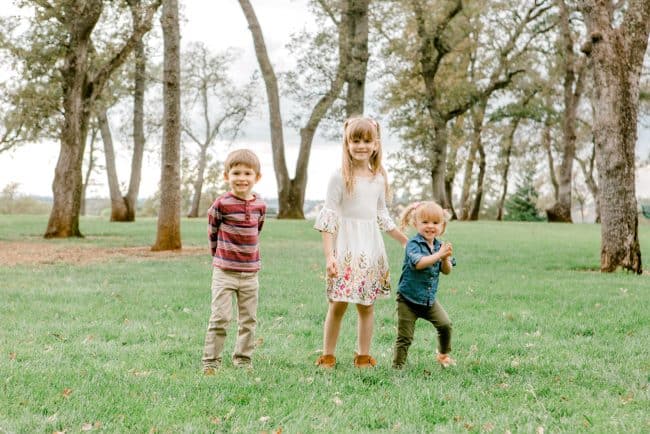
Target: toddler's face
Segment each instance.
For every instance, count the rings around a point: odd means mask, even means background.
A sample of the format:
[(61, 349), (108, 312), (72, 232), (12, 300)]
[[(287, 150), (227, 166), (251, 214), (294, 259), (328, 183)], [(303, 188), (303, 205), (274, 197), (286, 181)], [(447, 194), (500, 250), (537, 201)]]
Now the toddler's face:
[(229, 184), (234, 195), (242, 199), (250, 199), (252, 194), (252, 190), (256, 182), (260, 180), (260, 175), (252, 168), (243, 164), (237, 164), (232, 166), (229, 171), (225, 173), (225, 179)]
[(436, 237), (441, 235), (444, 231), (445, 227), (445, 223), (442, 218), (430, 217), (416, 217), (415, 222), (415, 227), (419, 234), (423, 236), (427, 241), (431, 243)]

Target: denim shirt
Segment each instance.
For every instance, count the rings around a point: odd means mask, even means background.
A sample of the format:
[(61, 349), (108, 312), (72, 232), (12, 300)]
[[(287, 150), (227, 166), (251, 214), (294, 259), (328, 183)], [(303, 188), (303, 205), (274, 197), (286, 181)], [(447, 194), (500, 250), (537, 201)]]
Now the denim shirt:
[[(411, 302), (416, 304), (430, 306), (434, 303), (438, 285), (439, 277), (441, 270), (441, 261), (423, 269), (416, 269), (416, 265), (424, 256), (428, 256), (440, 250), (442, 243), (438, 240), (434, 238), (433, 251), (430, 249), (429, 245), (424, 237), (418, 233), (417, 235), (410, 239), (406, 246), (406, 251), (399, 282), (398, 291), (404, 298)], [(451, 257), (452, 266), (456, 265), (455, 258)]]

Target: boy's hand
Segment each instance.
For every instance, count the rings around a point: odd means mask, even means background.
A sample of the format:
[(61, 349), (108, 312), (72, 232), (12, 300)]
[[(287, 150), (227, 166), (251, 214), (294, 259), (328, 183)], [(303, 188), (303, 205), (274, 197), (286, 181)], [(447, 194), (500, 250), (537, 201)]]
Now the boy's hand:
[(330, 255), (327, 259), (326, 266), (327, 275), (328, 277), (333, 278), (337, 276), (338, 274), (336, 258), (335, 259), (334, 255)]

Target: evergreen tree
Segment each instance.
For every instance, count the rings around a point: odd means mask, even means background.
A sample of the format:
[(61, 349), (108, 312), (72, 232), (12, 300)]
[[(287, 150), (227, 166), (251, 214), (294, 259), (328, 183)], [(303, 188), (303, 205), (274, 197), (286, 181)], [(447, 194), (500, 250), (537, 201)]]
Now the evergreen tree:
[(536, 207), (538, 195), (533, 183), (532, 174), (527, 174), (519, 184), (515, 193), (511, 195), (504, 205), (506, 212), (503, 220), (516, 221), (543, 221), (544, 219), (540, 214)]

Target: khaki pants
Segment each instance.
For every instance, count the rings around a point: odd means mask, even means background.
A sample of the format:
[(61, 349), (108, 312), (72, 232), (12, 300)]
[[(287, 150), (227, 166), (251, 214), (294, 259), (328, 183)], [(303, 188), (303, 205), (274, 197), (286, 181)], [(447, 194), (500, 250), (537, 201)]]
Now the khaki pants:
[(398, 294), (397, 301), (398, 327), (398, 334), (395, 345), (393, 363), (393, 368), (401, 368), (404, 364), (406, 360), (409, 348), (413, 339), (416, 319), (422, 318), (433, 324), (438, 333), (438, 352), (445, 354), (451, 352), (451, 337), (452, 325), (446, 312), (440, 303), (436, 301), (430, 307), (409, 302)]
[(204, 367), (218, 367), (221, 362), (221, 355), (226, 337), (227, 329), (232, 318), (233, 294), (236, 299), (238, 315), (238, 333), (235, 348), (232, 356), (234, 365), (245, 365), (250, 364), (254, 346), (254, 337), (257, 320), (257, 310), (259, 285), (257, 272), (247, 272), (229, 271), (214, 267), (212, 281), (212, 290), (211, 313), (206, 335), (203, 356), (202, 360)]

